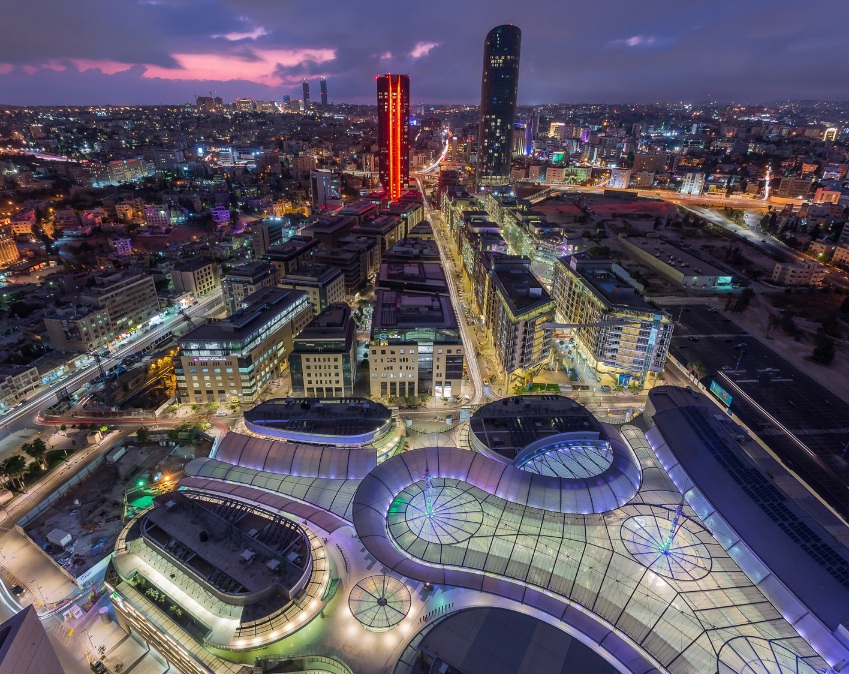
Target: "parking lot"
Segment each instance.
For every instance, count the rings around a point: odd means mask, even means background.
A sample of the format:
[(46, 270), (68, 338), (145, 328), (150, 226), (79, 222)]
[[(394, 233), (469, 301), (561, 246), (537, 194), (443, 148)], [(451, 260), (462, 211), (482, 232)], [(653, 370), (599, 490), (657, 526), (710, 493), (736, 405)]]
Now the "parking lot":
[[(849, 405), (775, 353), (724, 315), (702, 304), (684, 307), (673, 307), (671, 313), (677, 321), (671, 348), (672, 353), (683, 365), (696, 360), (703, 362), (708, 374), (701, 381), (708, 388), (713, 379), (733, 397), (731, 408), (784, 462), (804, 479), (844, 517), (849, 517), (849, 454), (845, 450), (849, 437)], [(810, 350), (810, 345), (801, 343), (799, 349)]]

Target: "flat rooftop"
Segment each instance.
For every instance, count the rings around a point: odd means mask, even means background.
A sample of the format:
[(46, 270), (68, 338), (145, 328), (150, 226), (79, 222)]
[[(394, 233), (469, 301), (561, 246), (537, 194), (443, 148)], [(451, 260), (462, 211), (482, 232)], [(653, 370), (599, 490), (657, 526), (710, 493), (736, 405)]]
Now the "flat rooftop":
[(598, 433), (601, 440), (607, 438), (602, 426), (586, 408), (568, 397), (557, 395), (518, 395), (492, 402), (480, 407), (470, 418), (470, 430), (482, 444), (494, 452), (511, 460), (530, 443), (547, 437), (571, 432)]
[(319, 263), (311, 263), (296, 270), (288, 274), (278, 282), (281, 284), (295, 284), (299, 282), (326, 284), (333, 280), (336, 277), (341, 275), (341, 271), (336, 267)]
[(288, 260), (293, 259), (305, 251), (318, 246), (318, 240), (311, 237), (296, 235), (284, 243), (269, 247), (264, 254), (264, 259), (273, 260)]
[(414, 260), (400, 261), (393, 261), (382, 262), (381, 264), (377, 282), (377, 286), (393, 289), (413, 290), (423, 292), (448, 293), (448, 285), (442, 265), (438, 262), (427, 262)]
[(372, 329), (373, 335), (383, 329), (428, 327), (434, 328), (459, 329), (456, 317), (448, 296), (433, 294), (397, 291), (377, 288)]
[(242, 279), (249, 280), (260, 279), (274, 273), (276, 268), (267, 262), (257, 261), (253, 261), (239, 266), (233, 269), (226, 274), (225, 278), (230, 279)]
[(215, 323), (207, 323), (196, 327), (185, 334), (177, 341), (183, 348), (192, 342), (201, 341), (243, 339), (257, 330), (278, 315), (287, 311), (307, 295), (306, 291), (278, 288), (269, 286), (249, 296), (245, 301), (249, 303), (247, 307), (235, 313), (226, 319)]
[(550, 296), (535, 275), (530, 271), (529, 264), (524, 266), (511, 264), (509, 260), (506, 265), (500, 266), (497, 262), (492, 271), (493, 277), (502, 294), (508, 301), (515, 314), (524, 313), (552, 301)]
[(313, 351), (316, 346), (310, 342), (329, 340), (345, 340), (347, 349), (354, 337), (355, 327), (351, 315), (351, 308), (345, 303), (335, 303), (330, 305), (313, 319), (294, 339), (294, 351), (302, 350)]
[[(412, 259), (423, 261), (439, 261), (440, 257), (438, 247), (435, 241), (431, 239), (423, 239), (411, 237), (402, 239), (384, 253), (382, 257), (383, 261), (390, 261)], [(413, 231), (409, 232), (412, 236)]]
[(620, 235), (620, 240), (638, 248), (666, 264), (674, 263), (674, 268), (680, 271), (686, 276), (696, 275), (714, 277), (728, 277), (732, 274), (720, 269), (705, 261), (695, 256), (686, 250), (664, 239), (657, 237), (627, 236)]

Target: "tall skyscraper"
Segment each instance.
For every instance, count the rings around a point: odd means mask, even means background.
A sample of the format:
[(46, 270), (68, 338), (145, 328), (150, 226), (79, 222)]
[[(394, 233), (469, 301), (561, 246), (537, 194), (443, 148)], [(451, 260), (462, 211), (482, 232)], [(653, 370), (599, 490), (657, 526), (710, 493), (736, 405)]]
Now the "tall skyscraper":
[(303, 96), (304, 111), (306, 112), (309, 108), (310, 104), (310, 90), (308, 80), (304, 79), (302, 84)]
[(326, 77), (322, 76), (320, 79), (320, 87), (321, 107), (326, 108), (328, 104), (328, 100), (327, 85)]
[(482, 185), (495, 185), (508, 183), (510, 172), (513, 127), (516, 113), (521, 35), (520, 29), (512, 24), (497, 26), (491, 30), (486, 37), (484, 48), (477, 168), (477, 184)]
[(409, 154), (410, 148), (409, 137), (410, 79), (408, 75), (395, 75), (388, 74), (377, 77), (378, 119), (379, 171), (381, 181), (391, 201), (397, 201), (409, 181)]

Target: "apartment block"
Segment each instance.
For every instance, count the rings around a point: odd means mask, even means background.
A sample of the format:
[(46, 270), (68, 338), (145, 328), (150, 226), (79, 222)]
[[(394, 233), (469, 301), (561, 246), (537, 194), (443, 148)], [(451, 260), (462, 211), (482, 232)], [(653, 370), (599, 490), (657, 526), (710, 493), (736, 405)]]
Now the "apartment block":
[(189, 293), (196, 297), (204, 296), (210, 293), (220, 291), (221, 286), (220, 267), (215, 261), (197, 260), (176, 265), (172, 271), (172, 281), (175, 291), (182, 293)]
[(80, 302), (107, 310), (115, 336), (117, 336), (144, 325), (150, 318), (159, 313), (159, 301), (153, 277), (140, 274), (124, 274), (120, 272), (103, 272), (92, 273), (94, 285), (81, 293)]
[(107, 309), (93, 309), (86, 306), (58, 307), (52, 314), (45, 316), (44, 321), (46, 338), (55, 351), (66, 352), (86, 352), (104, 347), (114, 340), (115, 335), (109, 313)]

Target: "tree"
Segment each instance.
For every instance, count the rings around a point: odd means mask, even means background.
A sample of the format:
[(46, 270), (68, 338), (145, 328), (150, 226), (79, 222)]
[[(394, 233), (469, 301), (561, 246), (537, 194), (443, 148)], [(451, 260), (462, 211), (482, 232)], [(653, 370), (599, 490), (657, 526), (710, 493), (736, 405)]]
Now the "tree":
[(703, 363), (699, 360), (695, 360), (687, 363), (687, 371), (692, 374), (695, 378), (699, 380), (703, 378), (707, 375), (707, 371)]
[(41, 438), (37, 438), (30, 443), (25, 443), (22, 447), (23, 451), (29, 456), (37, 461), (40, 465), (44, 467), (46, 466), (44, 458), (48, 448), (45, 442)]
[(137, 440), (140, 444), (144, 444), (148, 442), (150, 436), (149, 431), (146, 427), (141, 427), (137, 430), (136, 437)]
[(4, 460), (0, 465), (0, 473), (6, 478), (11, 480), (17, 484), (18, 488), (23, 488), (22, 476), (26, 469), (27, 463), (25, 458), (20, 455), (14, 455)]
[(205, 412), (210, 415), (216, 413), (219, 408), (219, 403), (215, 401), (210, 401), (205, 404)]
[(815, 336), (815, 344), (811, 356), (812, 360), (817, 363), (828, 365), (833, 362), (835, 355), (835, 341), (826, 334), (825, 330), (819, 329)]

